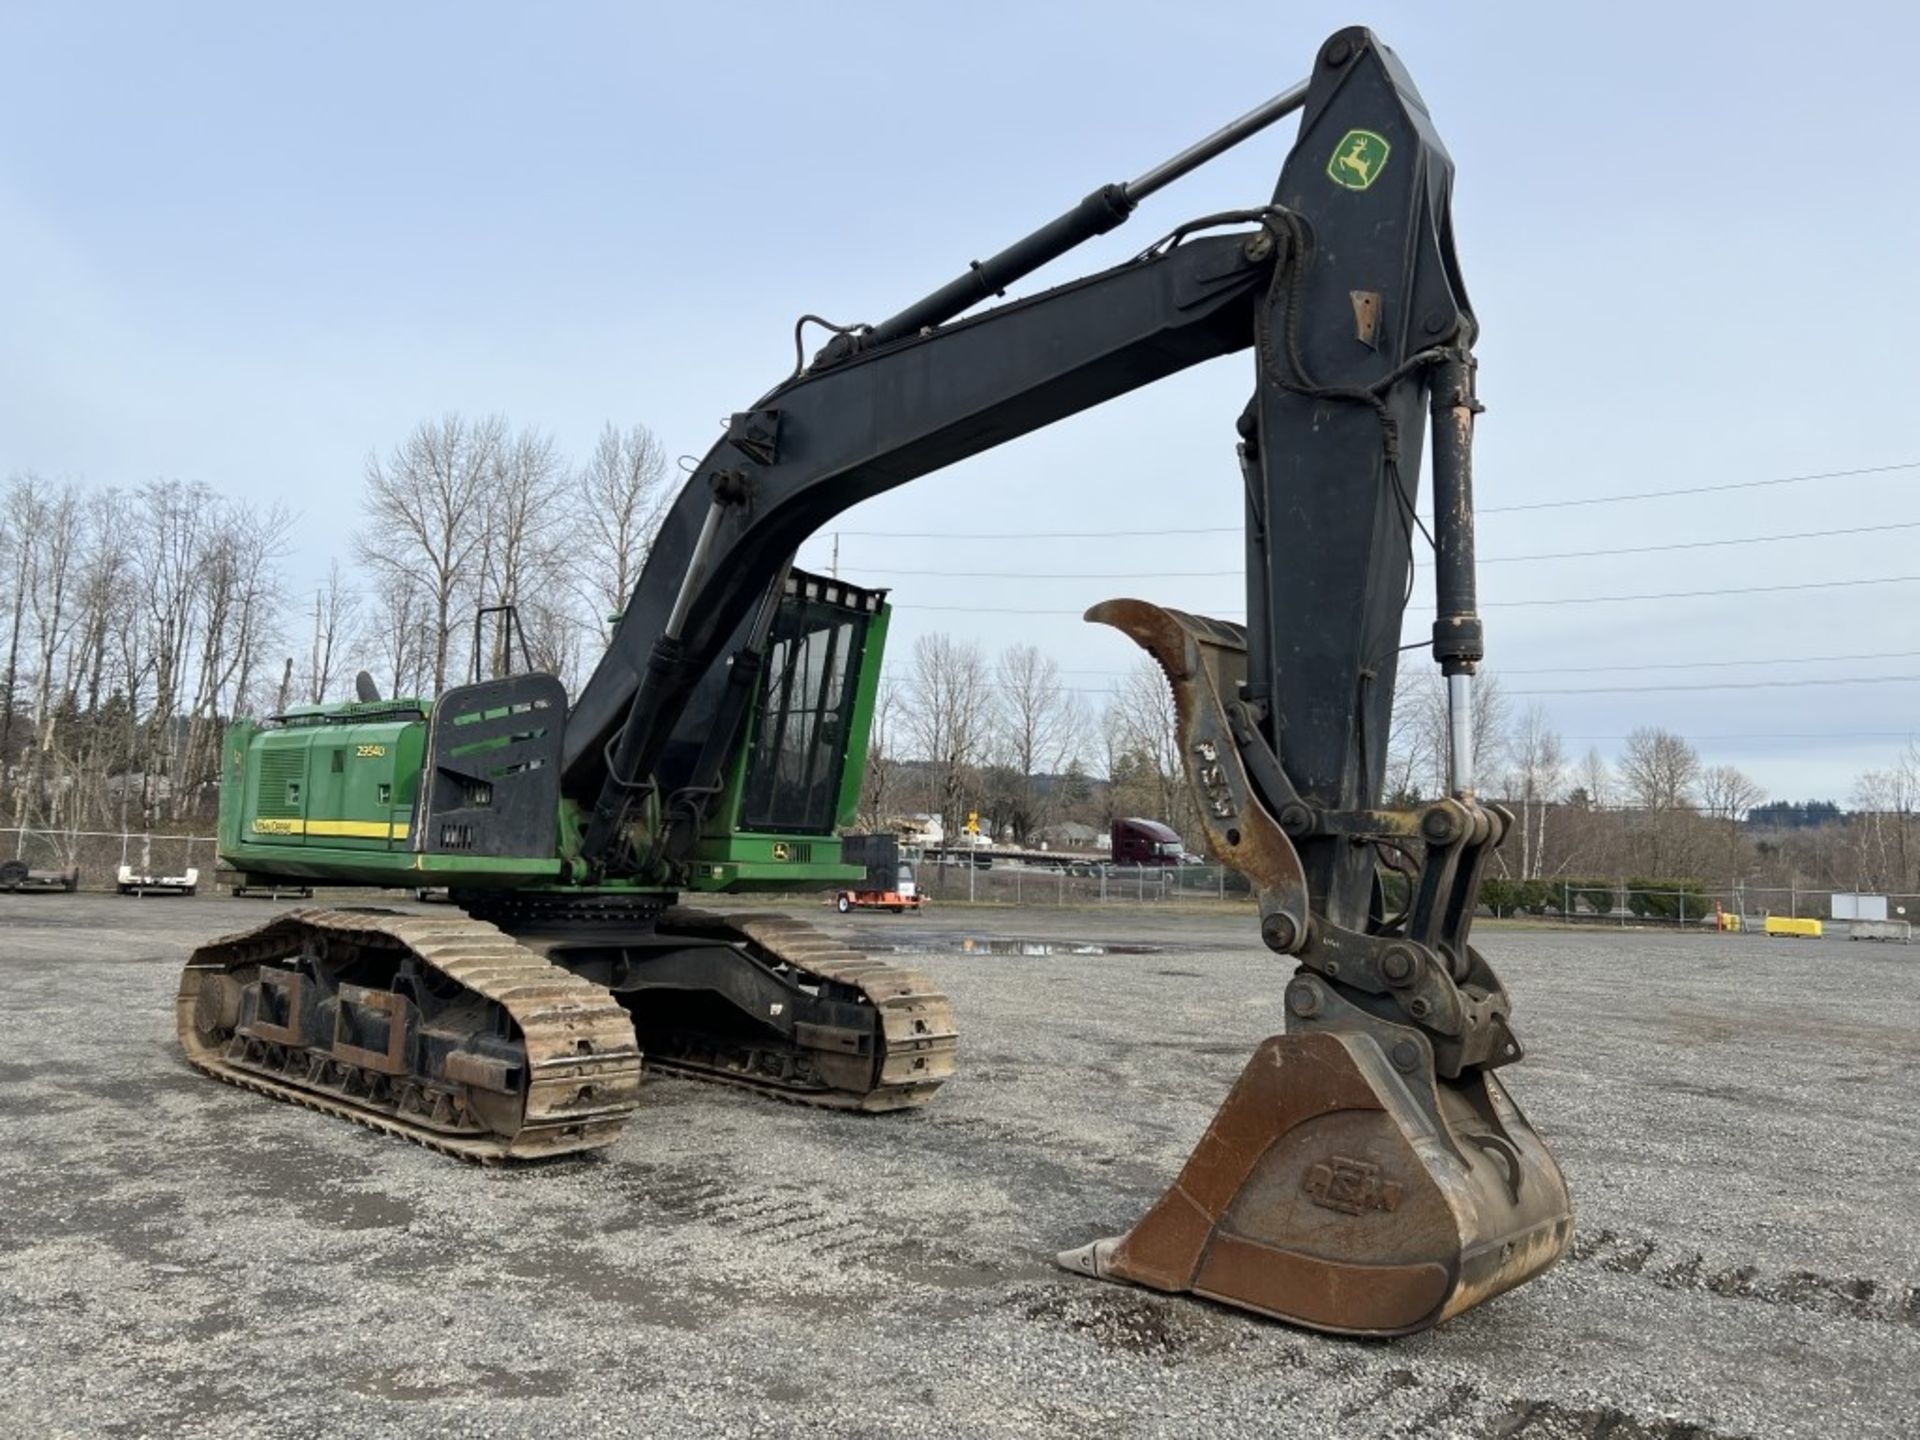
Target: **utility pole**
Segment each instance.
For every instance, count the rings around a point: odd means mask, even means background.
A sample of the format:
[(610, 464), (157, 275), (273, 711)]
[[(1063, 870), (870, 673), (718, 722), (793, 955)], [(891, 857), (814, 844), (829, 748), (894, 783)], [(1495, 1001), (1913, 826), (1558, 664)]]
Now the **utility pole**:
[(838, 576), (838, 562), (840, 543), (840, 533), (834, 532), (832, 539), (832, 554), (830, 566), (831, 577), (837, 580)]

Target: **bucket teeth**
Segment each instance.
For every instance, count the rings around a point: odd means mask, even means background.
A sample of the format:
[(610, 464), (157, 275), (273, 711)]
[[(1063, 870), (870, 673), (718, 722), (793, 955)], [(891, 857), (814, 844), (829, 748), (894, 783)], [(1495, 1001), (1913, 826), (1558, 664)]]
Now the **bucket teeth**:
[(1056, 1262), (1061, 1268), (1101, 1279), (1110, 1277), (1109, 1262), (1114, 1251), (1121, 1242), (1121, 1237), (1109, 1237), (1082, 1246), (1058, 1252)]

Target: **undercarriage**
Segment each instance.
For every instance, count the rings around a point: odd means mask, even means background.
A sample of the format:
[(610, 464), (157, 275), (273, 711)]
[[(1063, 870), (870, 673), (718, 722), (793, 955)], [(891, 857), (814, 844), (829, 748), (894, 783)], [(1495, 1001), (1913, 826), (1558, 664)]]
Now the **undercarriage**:
[(184, 972), (178, 1003), (178, 1033), (191, 1064), (217, 1078), (354, 1120), (480, 1162), (542, 1157), (608, 1146), (640, 1099), (641, 1064), (828, 1108), (878, 1112), (922, 1106), (952, 1072), (957, 1041), (951, 1005), (924, 974), (864, 956), (787, 917), (763, 912), (728, 917), (669, 906), (587, 934), (530, 924), (519, 935), (485, 919), (356, 909), (302, 910), (197, 949)]

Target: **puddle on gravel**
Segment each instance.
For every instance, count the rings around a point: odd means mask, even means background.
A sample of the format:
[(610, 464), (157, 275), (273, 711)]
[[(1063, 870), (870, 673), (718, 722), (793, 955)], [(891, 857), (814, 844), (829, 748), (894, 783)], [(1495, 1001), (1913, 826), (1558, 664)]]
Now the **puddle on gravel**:
[(948, 938), (936, 938), (915, 942), (895, 942), (888, 947), (892, 953), (903, 954), (941, 953), (1011, 955), (1027, 957), (1070, 956), (1137, 955), (1160, 954), (1165, 947), (1138, 943), (1103, 943), (965, 936)]

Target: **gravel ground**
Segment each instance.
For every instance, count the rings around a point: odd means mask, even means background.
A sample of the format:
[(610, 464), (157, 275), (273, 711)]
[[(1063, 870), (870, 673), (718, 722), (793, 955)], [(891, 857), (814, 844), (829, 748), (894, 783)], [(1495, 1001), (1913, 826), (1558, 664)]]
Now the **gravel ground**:
[[(1514, 992), (1529, 1056), (1510, 1084), (1565, 1166), (1581, 1217), (1576, 1256), (1534, 1283), (1412, 1340), (1361, 1343), (1318, 1337), (1203, 1303), (1092, 1283), (1052, 1268), (1054, 1249), (1125, 1229), (1174, 1175), (1257, 1040), (1277, 1026), (1285, 967), (1263, 957), (1246, 916), (987, 910), (823, 920), (883, 946), (909, 940), (958, 1002), (964, 1038), (960, 1074), (925, 1112), (875, 1119), (825, 1114), (661, 1077), (620, 1142), (596, 1157), (488, 1171), (195, 1076), (172, 1046), (171, 993), (190, 945), (274, 913), (268, 902), (0, 895), (0, 1433), (15, 1435), (1025, 1435), (1366, 1435), (1711, 1440), (1740, 1436), (1912, 1436), (1920, 1409), (1920, 949), (1631, 932), (1490, 931), (1480, 941)], [(1063, 947), (1044, 954), (961, 954), (962, 936), (1031, 936)], [(1148, 953), (1068, 954), (1067, 941), (1148, 945)]]

